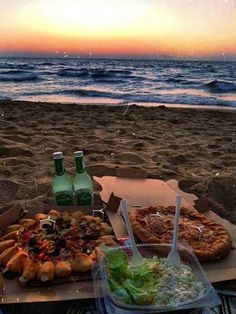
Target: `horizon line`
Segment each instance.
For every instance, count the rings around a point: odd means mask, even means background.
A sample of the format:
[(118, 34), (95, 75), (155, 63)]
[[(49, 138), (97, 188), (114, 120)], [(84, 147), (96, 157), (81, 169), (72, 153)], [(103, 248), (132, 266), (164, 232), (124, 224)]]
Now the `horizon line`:
[(11, 54), (5, 53), (7, 54), (1, 54), (0, 52), (0, 58), (30, 58), (53, 59), (62, 59), (66, 60), (66, 59), (99, 60), (127, 60), (160, 61), (194, 61), (199, 62), (203, 61), (208, 62), (236, 62), (236, 56), (228, 57), (217, 58), (217, 57), (199, 57), (197, 58), (187, 57), (180, 56), (182, 57), (160, 56), (134, 56), (130, 55), (124, 56), (114, 56), (110, 55), (110, 56), (106, 55), (102, 56), (91, 56), (61, 55), (56, 55), (44, 53), (45, 54), (28, 54), (28, 55), (24, 53), (22, 54)]

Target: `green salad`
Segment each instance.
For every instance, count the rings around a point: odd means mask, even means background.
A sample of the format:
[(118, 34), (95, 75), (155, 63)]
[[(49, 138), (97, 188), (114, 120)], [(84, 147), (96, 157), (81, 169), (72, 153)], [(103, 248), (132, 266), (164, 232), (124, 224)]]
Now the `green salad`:
[(171, 306), (192, 300), (206, 293), (203, 285), (195, 276), (188, 265), (181, 263), (180, 267), (175, 267), (167, 263), (165, 258), (158, 259), (157, 257), (144, 259), (144, 263), (138, 266), (134, 266), (130, 264), (126, 253), (122, 250), (112, 249), (104, 250), (108, 274), (108, 278), (109, 284), (113, 297), (126, 304), (149, 305)]

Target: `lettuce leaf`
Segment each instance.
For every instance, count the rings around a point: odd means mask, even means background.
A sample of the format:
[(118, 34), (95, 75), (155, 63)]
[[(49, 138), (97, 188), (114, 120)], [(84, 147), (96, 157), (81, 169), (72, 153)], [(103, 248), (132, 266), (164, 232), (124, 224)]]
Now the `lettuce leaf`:
[(105, 255), (106, 263), (110, 276), (114, 277), (115, 278), (120, 278), (121, 280), (124, 278), (128, 277), (128, 257), (126, 253), (122, 250), (112, 249), (105, 249), (104, 251)]
[[(138, 267), (130, 267), (130, 271), (132, 272), (132, 279), (137, 282), (135, 283), (140, 283), (140, 286), (153, 286), (157, 283), (158, 279), (158, 274), (155, 270), (150, 267), (150, 263), (145, 262), (143, 265), (139, 265)], [(159, 267), (159, 262), (158, 265)]]
[(154, 300), (157, 293), (157, 289), (153, 286), (151, 285), (147, 287), (146, 285), (139, 287), (137, 287), (137, 283), (136, 281), (131, 279), (127, 279), (127, 280), (123, 282), (122, 287), (127, 291), (128, 291), (132, 298), (134, 302), (131, 303), (133, 303), (141, 305), (151, 304), (154, 303)]
[(126, 291), (123, 287), (110, 277), (109, 278), (108, 280), (110, 288), (113, 293), (114, 296), (119, 300), (125, 303), (131, 304), (132, 302), (131, 296), (130, 296), (129, 292)]
[(141, 305), (150, 304), (154, 303), (155, 297), (159, 291), (158, 290), (157, 286), (159, 279), (159, 260), (145, 260), (143, 264), (138, 266), (129, 265), (128, 261), (128, 257), (126, 253), (122, 250), (112, 249), (106, 249), (104, 250), (107, 268), (108, 269), (109, 285), (113, 295), (115, 297), (119, 300), (125, 303), (132, 304), (137, 304)]

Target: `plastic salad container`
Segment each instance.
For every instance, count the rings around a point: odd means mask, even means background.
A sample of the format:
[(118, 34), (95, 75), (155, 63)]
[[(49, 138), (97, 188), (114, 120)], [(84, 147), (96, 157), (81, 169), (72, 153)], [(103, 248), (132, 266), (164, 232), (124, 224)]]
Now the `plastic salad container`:
[[(136, 267), (135, 272), (128, 266), (128, 273), (133, 272), (135, 277), (136, 272), (140, 272), (139, 278), (144, 280), (140, 286), (141, 290), (136, 290), (137, 285), (125, 275), (123, 285), (122, 272), (127, 268), (120, 265), (120, 269), (116, 280), (123, 286), (117, 290), (116, 282), (113, 281), (111, 270), (109, 272), (108, 258), (102, 256), (99, 260), (93, 271), (94, 281), (94, 289), (98, 308), (103, 302), (103, 311), (100, 307), (100, 313), (116, 314), (131, 313), (164, 313), (172, 311), (179, 311), (213, 307), (220, 304), (220, 300), (197, 259), (189, 250), (183, 247), (178, 247), (181, 260), (181, 268), (179, 271), (170, 265), (166, 265), (166, 258), (171, 248), (171, 245), (159, 244), (137, 245), (140, 252), (145, 259), (145, 264), (150, 262), (156, 274), (150, 273), (140, 266)], [(121, 255), (130, 261), (132, 254), (131, 247), (118, 247), (106, 248), (106, 255), (110, 254), (111, 261), (115, 268), (119, 265), (119, 261), (115, 261), (115, 255)], [(158, 278), (158, 283), (152, 286), (153, 277)], [(125, 297), (122, 289), (125, 288)], [(155, 268), (156, 262), (158, 266)], [(101, 302), (100, 298), (104, 298)]]

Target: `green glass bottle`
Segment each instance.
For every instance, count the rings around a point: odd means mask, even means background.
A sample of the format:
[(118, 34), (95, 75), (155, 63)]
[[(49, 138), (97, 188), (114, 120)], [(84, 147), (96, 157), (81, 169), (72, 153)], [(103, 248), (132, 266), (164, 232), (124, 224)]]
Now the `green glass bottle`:
[(55, 171), (55, 174), (52, 183), (52, 188), (56, 203), (59, 206), (73, 205), (73, 189), (71, 180), (68, 177), (65, 172), (63, 161), (64, 161), (64, 157), (62, 152), (54, 152), (53, 155)]
[(89, 175), (86, 170), (84, 163), (84, 158), (83, 151), (76, 151), (74, 153), (76, 169), (76, 174), (73, 181), (73, 187), (77, 204), (80, 205), (93, 205), (93, 185), (91, 177)]

